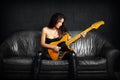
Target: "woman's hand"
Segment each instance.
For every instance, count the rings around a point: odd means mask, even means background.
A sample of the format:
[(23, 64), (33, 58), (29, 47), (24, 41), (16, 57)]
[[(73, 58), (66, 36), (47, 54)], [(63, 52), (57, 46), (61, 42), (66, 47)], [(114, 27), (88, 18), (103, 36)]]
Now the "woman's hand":
[(80, 34), (82, 37), (85, 37), (87, 33), (85, 32), (84, 32)]
[(58, 46), (54, 46), (53, 49), (54, 51), (59, 52), (59, 50), (62, 48)]

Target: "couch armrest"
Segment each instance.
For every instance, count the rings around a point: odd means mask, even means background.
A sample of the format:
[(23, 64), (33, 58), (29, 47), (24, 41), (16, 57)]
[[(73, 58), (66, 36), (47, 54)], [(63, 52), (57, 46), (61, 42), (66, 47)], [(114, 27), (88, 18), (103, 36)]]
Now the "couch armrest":
[(116, 76), (115, 78), (115, 72), (119, 72), (120, 70), (120, 51), (116, 49), (111, 49), (107, 50), (106, 56), (107, 60), (107, 67), (108, 73), (111, 78), (111, 79), (115, 80)]
[(119, 67), (120, 69), (119, 65), (120, 66), (119, 62), (120, 60), (120, 51), (116, 49), (110, 49), (108, 50), (107, 51), (106, 56), (107, 60), (108, 68), (110, 71), (115, 71), (113, 72), (120, 70)]

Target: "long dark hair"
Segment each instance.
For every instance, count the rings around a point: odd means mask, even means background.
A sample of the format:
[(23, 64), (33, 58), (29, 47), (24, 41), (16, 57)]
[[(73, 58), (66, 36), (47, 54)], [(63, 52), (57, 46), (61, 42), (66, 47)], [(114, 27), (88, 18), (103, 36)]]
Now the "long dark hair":
[(67, 30), (64, 23), (65, 22), (66, 18), (64, 15), (65, 14), (60, 13), (56, 13), (54, 14), (53, 14), (48, 25), (49, 28), (53, 28), (56, 24), (58, 20), (63, 18), (64, 20), (64, 22), (63, 21), (62, 25), (58, 30), (59, 36), (61, 36), (65, 34)]

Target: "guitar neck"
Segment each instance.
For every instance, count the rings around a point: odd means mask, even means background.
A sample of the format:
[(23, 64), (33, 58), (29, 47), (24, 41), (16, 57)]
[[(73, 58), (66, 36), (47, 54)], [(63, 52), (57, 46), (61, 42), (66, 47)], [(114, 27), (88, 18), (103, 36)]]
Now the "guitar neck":
[(69, 47), (69, 45), (77, 40), (82, 37), (81, 34), (86, 33), (93, 29), (94, 28), (90, 27), (86, 29), (80, 33), (73, 37), (68, 41), (67, 40), (66, 45), (68, 45)]

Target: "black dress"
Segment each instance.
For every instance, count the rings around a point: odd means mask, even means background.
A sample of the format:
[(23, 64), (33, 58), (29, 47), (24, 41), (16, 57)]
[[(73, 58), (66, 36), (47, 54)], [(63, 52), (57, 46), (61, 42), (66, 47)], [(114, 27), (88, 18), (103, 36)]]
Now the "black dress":
[[(42, 53), (42, 59), (46, 59), (51, 60), (49, 59), (53, 60), (50, 58), (50, 56), (48, 52), (47, 48), (42, 47), (42, 51), (43, 55)], [(62, 38), (56, 38), (52, 39), (46, 38), (46, 42), (47, 44), (57, 41), (58, 41)]]

